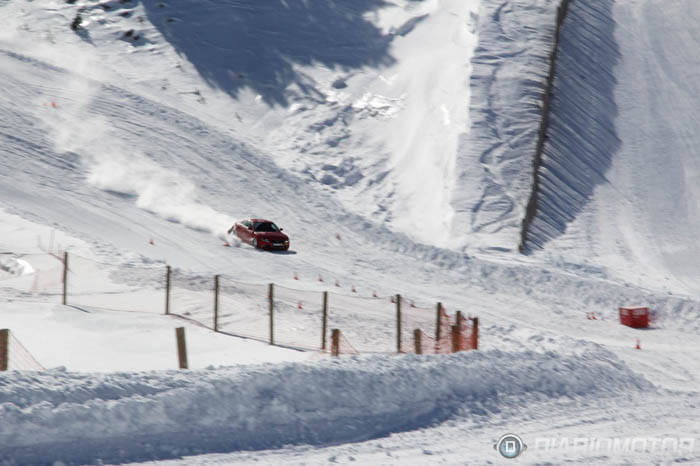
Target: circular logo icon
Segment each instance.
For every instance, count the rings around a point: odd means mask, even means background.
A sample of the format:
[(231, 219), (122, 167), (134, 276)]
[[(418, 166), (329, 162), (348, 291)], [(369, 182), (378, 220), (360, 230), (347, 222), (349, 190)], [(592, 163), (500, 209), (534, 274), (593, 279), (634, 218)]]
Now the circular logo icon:
[(506, 434), (501, 436), (497, 443), (493, 446), (504, 458), (513, 459), (519, 456), (522, 452), (526, 450), (527, 446), (525, 445), (520, 437), (514, 434)]

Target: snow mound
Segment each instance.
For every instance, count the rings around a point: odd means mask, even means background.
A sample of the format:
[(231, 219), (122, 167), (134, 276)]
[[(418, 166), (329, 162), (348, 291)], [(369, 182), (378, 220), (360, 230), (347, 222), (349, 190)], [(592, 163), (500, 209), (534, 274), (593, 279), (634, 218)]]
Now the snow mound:
[(534, 402), (562, 397), (604, 397), (626, 392), (654, 389), (652, 385), (607, 352), (591, 352), (568, 356), (552, 353), (490, 351), (464, 353), (442, 357), (411, 356), (399, 357), (387, 356), (332, 360), (315, 363), (296, 363), (193, 371), (99, 374), (72, 373), (59, 370), (36, 373), (9, 372), (0, 376), (0, 460), (26, 464), (62, 462), (128, 461), (173, 457), (194, 453), (268, 448), (297, 443), (324, 444), (365, 439), (428, 426), (456, 416), (488, 416), (506, 407), (531, 407)]

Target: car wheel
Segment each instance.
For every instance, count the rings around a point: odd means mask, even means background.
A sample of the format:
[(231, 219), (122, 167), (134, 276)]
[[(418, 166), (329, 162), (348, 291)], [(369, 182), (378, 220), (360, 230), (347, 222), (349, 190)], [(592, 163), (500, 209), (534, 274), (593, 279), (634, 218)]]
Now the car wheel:
[(253, 247), (257, 249), (258, 248), (258, 244), (257, 239), (254, 238), (252, 241), (252, 243)]

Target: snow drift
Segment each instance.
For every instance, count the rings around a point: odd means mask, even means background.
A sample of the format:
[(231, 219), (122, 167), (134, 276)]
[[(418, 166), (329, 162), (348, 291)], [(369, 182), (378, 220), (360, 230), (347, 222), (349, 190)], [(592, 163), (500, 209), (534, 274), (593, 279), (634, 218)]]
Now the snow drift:
[(454, 416), (488, 416), (506, 405), (515, 407), (560, 397), (612, 396), (618, 393), (653, 389), (652, 385), (605, 351), (565, 356), (552, 353), (510, 353), (495, 351), (462, 353), (444, 357), (374, 357), (291, 364), (216, 369), (201, 371), (99, 374), (68, 373), (59, 370), (36, 373), (9, 372), (0, 376), (0, 459), (14, 463), (125, 461), (172, 457), (202, 451), (230, 451), (238, 449), (259, 449), (297, 443), (323, 444), (344, 441), (354, 441), (427, 426)]

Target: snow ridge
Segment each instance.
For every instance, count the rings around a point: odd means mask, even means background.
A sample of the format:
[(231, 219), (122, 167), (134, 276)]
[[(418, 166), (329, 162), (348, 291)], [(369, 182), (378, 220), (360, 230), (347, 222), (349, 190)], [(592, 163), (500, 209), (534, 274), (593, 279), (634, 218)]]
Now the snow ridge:
[(210, 452), (268, 448), (297, 443), (323, 444), (382, 436), (392, 432), (417, 429), (457, 416), (491, 416), (505, 406), (522, 407), (545, 399), (602, 397), (654, 388), (647, 380), (631, 371), (611, 353), (600, 351), (567, 356), (551, 353), (486, 351), (435, 357), (418, 356), (353, 358), (312, 363), (298, 363), (191, 371), (103, 374), (78, 374), (57, 370), (40, 373), (9, 372), (0, 376), (0, 460), (26, 464), (60, 461), (67, 462), (124, 461), (171, 457), (203, 451)]
[(611, 164), (612, 157), (620, 147), (620, 141), (616, 134), (614, 121), (618, 112), (614, 99), (615, 79), (612, 71), (619, 59), (620, 53), (614, 38), (615, 21), (612, 17), (612, 0), (603, 0), (594, 2), (571, 2), (560, 34), (553, 87), (550, 97), (550, 113), (543, 117), (548, 119), (540, 163), (536, 170), (536, 181), (528, 214), (523, 224), (521, 250), (526, 253), (544, 246), (546, 242), (564, 233), (568, 225), (583, 209), (591, 197), (596, 186), (606, 181), (605, 174)]
[(453, 205), (456, 212), (453, 227), (456, 237), (468, 230), (475, 233), (468, 238), (472, 245), (476, 238), (480, 246), (516, 249), (520, 224), (530, 192), (532, 179), (532, 155), (535, 151), (539, 124), (542, 117), (541, 101), (549, 66), (549, 60), (555, 33), (555, 14), (558, 1), (487, 0), (482, 2), (479, 23), (479, 42), (472, 59), (473, 70), (471, 78), (470, 133), (462, 139), (457, 164), (459, 172)]

